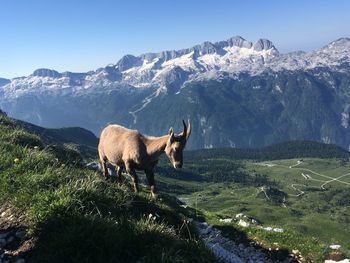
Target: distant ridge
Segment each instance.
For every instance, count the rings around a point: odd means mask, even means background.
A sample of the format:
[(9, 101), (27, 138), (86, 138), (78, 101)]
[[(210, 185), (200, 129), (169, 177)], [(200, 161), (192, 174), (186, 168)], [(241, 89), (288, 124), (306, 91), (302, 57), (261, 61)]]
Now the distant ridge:
[[(71, 143), (86, 146), (94, 148), (97, 148), (98, 142), (98, 138), (90, 131), (86, 129), (80, 127), (76, 127), (52, 128), (46, 128), (23, 121), (14, 119), (11, 119), (15, 124), (21, 127), (30, 133), (34, 133), (42, 137), (43, 140), (47, 143), (60, 143), (58, 144)], [(4, 115), (7, 116), (7, 114), (0, 109), (0, 115)]]
[(92, 132), (80, 127), (74, 127), (56, 128), (58, 129), (50, 128), (44, 128), (30, 123), (16, 120), (16, 122), (25, 129), (30, 132), (37, 134), (41, 136), (45, 139), (52, 143), (73, 143), (93, 147), (97, 147), (98, 143), (98, 139)]
[(243, 159), (264, 160), (274, 160), (298, 158), (331, 158), (350, 159), (350, 152), (349, 152), (338, 146), (333, 144), (328, 144), (312, 141), (307, 141), (299, 140), (297, 141), (288, 141), (275, 144), (266, 147), (254, 149), (255, 148), (226, 148), (208, 149), (189, 151), (186, 152), (186, 158), (209, 158), (214, 157), (221, 158)]

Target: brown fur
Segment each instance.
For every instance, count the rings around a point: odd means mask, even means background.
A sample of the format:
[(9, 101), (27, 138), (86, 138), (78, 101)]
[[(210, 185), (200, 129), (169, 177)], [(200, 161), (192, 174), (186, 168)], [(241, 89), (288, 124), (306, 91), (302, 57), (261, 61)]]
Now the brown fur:
[(101, 133), (98, 149), (103, 172), (106, 178), (109, 177), (106, 165), (107, 161), (116, 166), (117, 179), (120, 184), (122, 181), (122, 169), (125, 169), (128, 174), (132, 177), (134, 185), (135, 192), (138, 192), (138, 178), (135, 169), (145, 171), (151, 190), (153, 196), (155, 196), (154, 169), (158, 161), (160, 155), (165, 152), (171, 162), (175, 168), (181, 168), (183, 162), (182, 153), (191, 132), (191, 126), (189, 123), (188, 130), (185, 123), (184, 121), (184, 131), (176, 136), (171, 128), (169, 134), (159, 137), (151, 137), (145, 136), (135, 130), (131, 130), (119, 125), (109, 125)]

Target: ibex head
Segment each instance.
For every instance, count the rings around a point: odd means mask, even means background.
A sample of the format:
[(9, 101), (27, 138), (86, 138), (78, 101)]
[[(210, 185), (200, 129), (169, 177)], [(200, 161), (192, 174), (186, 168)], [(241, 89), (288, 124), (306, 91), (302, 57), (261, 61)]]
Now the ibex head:
[(188, 123), (188, 128), (186, 125), (185, 121), (183, 121), (183, 132), (179, 134), (175, 134), (172, 128), (170, 128), (169, 133), (169, 138), (166, 145), (165, 152), (175, 169), (182, 168), (183, 162), (183, 151), (185, 147), (187, 141), (191, 133), (191, 125), (189, 120)]

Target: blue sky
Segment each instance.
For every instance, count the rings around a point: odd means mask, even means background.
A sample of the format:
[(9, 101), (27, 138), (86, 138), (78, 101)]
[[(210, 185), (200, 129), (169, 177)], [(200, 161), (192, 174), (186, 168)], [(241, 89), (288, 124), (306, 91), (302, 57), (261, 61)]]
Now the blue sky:
[(115, 63), (125, 54), (137, 55), (146, 52), (155, 52), (164, 50), (186, 48), (208, 40), (213, 42), (226, 39), (232, 36), (239, 35), (253, 42), (260, 38), (266, 38), (272, 41), (281, 52), (300, 50), (308, 51), (322, 46), (340, 37), (350, 37), (350, 0), (252, 0), (248, 1), (226, 0), (107, 0), (0, 0), (0, 77), (9, 78), (31, 74), (35, 69), (43, 67), (64, 71), (82, 72), (96, 69), (111, 63)]

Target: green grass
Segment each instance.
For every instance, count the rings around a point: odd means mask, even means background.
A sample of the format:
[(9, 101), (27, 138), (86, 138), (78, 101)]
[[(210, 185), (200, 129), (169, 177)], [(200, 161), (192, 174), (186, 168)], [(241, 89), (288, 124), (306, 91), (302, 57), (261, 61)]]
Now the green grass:
[(100, 174), (87, 169), (80, 165), (81, 158), (75, 147), (64, 145), (48, 146), (37, 136), (24, 131), (11, 120), (0, 114), (0, 205), (12, 205), (25, 216), (25, 223), (28, 227), (30, 234), (36, 238), (35, 248), (32, 255), (34, 262), (216, 262), (214, 257), (197, 237), (193, 227), (187, 223), (186, 211), (179, 206), (174, 198), (165, 195), (157, 202), (151, 200), (147, 191), (137, 195), (132, 192), (129, 186), (119, 186), (114, 183), (103, 180)]

